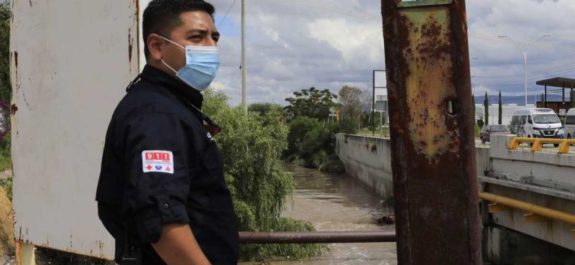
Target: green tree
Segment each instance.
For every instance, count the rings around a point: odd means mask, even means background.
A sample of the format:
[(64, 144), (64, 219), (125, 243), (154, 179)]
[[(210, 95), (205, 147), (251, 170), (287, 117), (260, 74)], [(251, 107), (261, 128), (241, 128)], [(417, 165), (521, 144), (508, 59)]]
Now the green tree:
[[(272, 109), (262, 116), (255, 112), (250, 112), (246, 115), (242, 108), (232, 108), (228, 106), (226, 96), (208, 91), (204, 95), (204, 112), (223, 128), (222, 132), (214, 137), (224, 155), (224, 170), (226, 181), (231, 192), (241, 231), (312, 231), (314, 227), (310, 224), (280, 217), (286, 198), (293, 190), (294, 184), (293, 177), (283, 170), (280, 156), (287, 147), (287, 137), (288, 129), (283, 120), (283, 113), (281, 109)], [(317, 245), (282, 245), (271, 244), (267, 245), (241, 245), (241, 255), (243, 259), (260, 260), (274, 256), (292, 257), (296, 258), (316, 255), (320, 253), (321, 247)]]
[(483, 118), (480, 118), (477, 122), (477, 124), (480, 130), (481, 129), (482, 129), (485, 124), (483, 120)]
[(288, 148), (284, 156), (289, 161), (295, 161), (299, 160), (303, 166), (311, 168), (318, 168), (330, 158), (330, 156), (334, 154), (335, 137), (338, 127), (337, 125), (319, 121), (316, 119), (303, 116), (296, 118), (289, 123), (290, 129), (288, 135)]
[(9, 59), (9, 48), (10, 26), (10, 11), (8, 3), (0, 3), (0, 100), (4, 102), (10, 102), (11, 98), (10, 72)]
[[(0, 6), (0, 102), (5, 105), (0, 105), (0, 108), (5, 107), (7, 108), (11, 100), (12, 92), (10, 81), (9, 43), (10, 29), (10, 11), (8, 3), (2, 3)], [(13, 167), (10, 153), (11, 148), (10, 139), (10, 134), (6, 134), (0, 141), (0, 171)], [(2, 115), (2, 123), (5, 122), (9, 124), (1, 124), (3, 130), (11, 127), (9, 126), (10, 118), (7, 110), (2, 111), (0, 111), (0, 115)]]
[(328, 89), (318, 90), (314, 87), (309, 88), (311, 89), (304, 89), (293, 93), (293, 97), (287, 98), (285, 99), (290, 104), (284, 108), (288, 119), (291, 120), (300, 116), (305, 116), (323, 121), (328, 119), (330, 112), (330, 108), (331, 108), (337, 105), (333, 101), (338, 97), (336, 95), (331, 93)]
[(282, 110), (282, 106), (278, 104), (268, 103), (254, 103), (250, 105), (249, 104), (248, 111), (249, 111), (257, 113), (262, 116), (264, 116), (272, 111), (280, 111)]
[(343, 86), (339, 92), (339, 98), (341, 106), (340, 113), (340, 127), (342, 132), (351, 134), (356, 133), (359, 129), (362, 111), (362, 101), (361, 103), (362, 91), (358, 88), (347, 86)]
[(503, 108), (502, 107), (502, 100), (501, 91), (499, 91), (498, 106), (498, 124), (501, 125), (502, 123)]
[(483, 101), (484, 109), (484, 117), (485, 121), (484, 123), (485, 125), (489, 125), (489, 101), (487, 92), (485, 92), (484, 103)]
[(284, 156), (288, 161), (292, 161), (300, 157), (301, 147), (307, 133), (311, 131), (315, 128), (321, 126), (321, 123), (316, 119), (305, 116), (301, 116), (294, 119), (289, 123), (289, 132), (287, 138), (288, 143), (288, 147), (286, 151)]

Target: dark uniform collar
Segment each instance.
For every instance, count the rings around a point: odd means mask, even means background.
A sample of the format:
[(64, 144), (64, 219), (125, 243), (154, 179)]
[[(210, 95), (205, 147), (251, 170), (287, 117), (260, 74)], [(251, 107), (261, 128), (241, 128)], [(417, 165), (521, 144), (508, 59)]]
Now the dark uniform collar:
[(180, 80), (176, 77), (168, 74), (161, 70), (151, 65), (147, 64), (144, 68), (142, 72), (139, 77), (145, 81), (155, 84), (167, 89), (174, 94), (179, 98), (191, 104), (200, 111), (202, 107), (203, 97), (201, 93), (195, 89), (189, 86)]
[(201, 93), (195, 89), (189, 86), (180, 80), (173, 76), (168, 74), (161, 70), (148, 64), (147, 64), (140, 75), (129, 84), (127, 90), (129, 91), (133, 85), (142, 80), (158, 86), (158, 89), (166, 89), (188, 105), (191, 105), (189, 109), (201, 120), (205, 128), (209, 131), (211, 135), (215, 135), (221, 132), (221, 128), (201, 111), (203, 97)]

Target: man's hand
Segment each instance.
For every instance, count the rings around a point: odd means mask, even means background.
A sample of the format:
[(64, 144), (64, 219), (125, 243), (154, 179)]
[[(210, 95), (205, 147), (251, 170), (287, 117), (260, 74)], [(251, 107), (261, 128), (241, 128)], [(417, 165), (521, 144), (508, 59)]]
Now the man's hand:
[(162, 234), (159, 241), (151, 245), (162, 259), (169, 265), (211, 265), (211, 264), (202, 251), (192, 233), (190, 226), (186, 224), (174, 224), (170, 225), (164, 226)]

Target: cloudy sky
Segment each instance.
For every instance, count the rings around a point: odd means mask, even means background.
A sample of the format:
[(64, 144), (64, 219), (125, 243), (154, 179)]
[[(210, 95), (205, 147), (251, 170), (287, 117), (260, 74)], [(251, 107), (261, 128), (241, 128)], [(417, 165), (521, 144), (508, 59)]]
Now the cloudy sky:
[[(380, 0), (245, 0), (247, 12), (246, 44), (248, 59), (247, 63), (248, 75), (248, 103), (261, 102), (272, 102), (283, 104), (293, 91), (314, 86), (322, 89), (327, 88), (335, 93), (344, 85), (351, 85), (371, 91), (373, 69), (385, 69)], [(519, 46), (528, 54), (528, 89), (531, 101), (542, 89), (535, 85), (535, 81), (554, 76), (575, 77), (575, 0), (467, 0), (472, 80), (474, 92), (477, 96), (486, 92), (494, 94), (501, 90), (504, 95), (523, 95), (523, 60)], [(228, 95), (231, 104), (236, 105), (241, 101), (240, 40), (240, 14), (241, 0), (209, 0), (216, 8), (216, 23), (222, 34), (220, 45), (222, 66), (213, 87)]]

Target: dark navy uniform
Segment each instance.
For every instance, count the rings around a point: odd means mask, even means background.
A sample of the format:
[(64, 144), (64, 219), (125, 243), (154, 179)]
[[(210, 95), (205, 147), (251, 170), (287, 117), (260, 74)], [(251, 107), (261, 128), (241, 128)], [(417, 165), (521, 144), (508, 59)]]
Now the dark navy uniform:
[(141, 75), (128, 87), (128, 92), (116, 109), (108, 128), (96, 198), (100, 217), (105, 227), (116, 239), (116, 262), (121, 263), (123, 254), (134, 252), (141, 254), (142, 264), (165, 264), (149, 244), (159, 240), (164, 226), (168, 224), (189, 224), (202, 250), (213, 265), (237, 264), (238, 254), (238, 241), (237, 220), (234, 212), (230, 193), (224, 181), (222, 155), (204, 124), (204, 117), (201, 111), (202, 95), (179, 80), (151, 66), (146, 66)]

